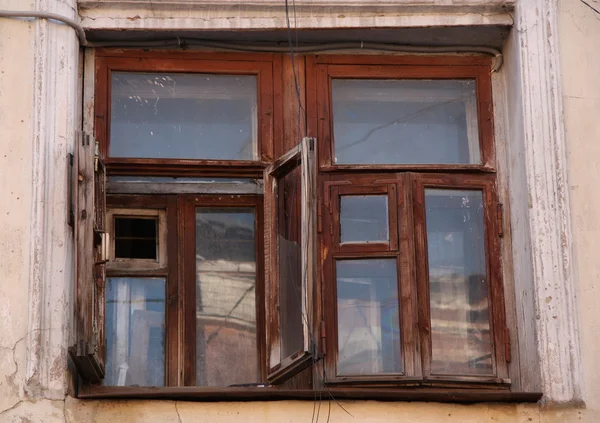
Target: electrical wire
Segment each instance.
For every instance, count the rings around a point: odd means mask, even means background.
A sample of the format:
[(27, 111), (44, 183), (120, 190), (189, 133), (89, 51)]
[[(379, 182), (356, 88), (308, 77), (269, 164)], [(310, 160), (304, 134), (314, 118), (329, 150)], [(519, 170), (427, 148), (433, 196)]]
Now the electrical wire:
[(39, 18), (57, 21), (65, 24), (76, 30), (80, 45), (85, 46), (87, 45), (87, 41), (85, 31), (79, 22), (59, 14), (41, 11), (16, 11), (0, 10), (0, 17), (13, 18)]
[[(18, 11), (0, 10), (0, 18), (41, 18), (61, 22), (73, 28), (76, 32), (81, 46), (93, 48), (104, 47), (137, 48), (158, 48), (177, 47), (184, 48), (189, 46), (232, 51), (249, 52), (285, 53), (289, 51), (289, 46), (283, 46), (275, 44), (239, 43), (232, 42), (207, 40), (199, 38), (185, 38), (172, 36), (168, 38), (143, 41), (120, 40), (116, 41), (88, 41), (83, 26), (76, 20), (54, 13), (38, 11)], [(463, 53), (474, 53), (485, 54), (493, 56), (492, 72), (498, 72), (504, 63), (502, 54), (497, 48), (486, 46), (468, 46), (462, 45), (430, 46), (407, 45), (392, 43), (381, 43), (361, 41), (326, 43), (319, 43), (298, 45), (297, 32), (295, 54), (310, 54), (328, 52), (354, 50), (367, 50), (375, 52), (417, 53), (426, 54)]]

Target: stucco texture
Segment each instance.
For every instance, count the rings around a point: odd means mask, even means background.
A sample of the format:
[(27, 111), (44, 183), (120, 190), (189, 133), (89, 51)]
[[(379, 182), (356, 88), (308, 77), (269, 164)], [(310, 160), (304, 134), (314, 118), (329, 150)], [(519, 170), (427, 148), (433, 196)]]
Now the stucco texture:
[[(569, 172), (578, 293), (580, 331), (585, 374), (584, 399), (587, 407), (581, 409), (565, 403), (558, 408), (548, 408), (535, 404), (491, 404), (465, 405), (430, 403), (355, 401), (333, 402), (324, 401), (319, 405), (309, 401), (247, 402), (217, 402), (77, 400), (67, 394), (66, 371), (64, 314), (68, 306), (58, 304), (49, 308), (62, 328), (54, 344), (41, 347), (53, 348), (52, 361), (39, 368), (50, 368), (45, 380), (54, 387), (49, 390), (35, 390), (32, 382), (38, 375), (28, 359), (31, 352), (27, 343), (32, 291), (30, 276), (32, 253), (32, 221), (34, 177), (33, 166), (35, 38), (34, 22), (0, 19), (0, 194), (0, 392), (0, 422), (30, 423), (37, 422), (103, 422), (122, 423), (137, 422), (184, 423), (188, 422), (223, 423), (243, 421), (247, 423), (278, 422), (284, 423), (311, 422), (318, 409), (318, 422), (388, 422), (451, 423), (492, 422), (545, 423), (600, 422), (600, 369), (596, 362), (600, 356), (600, 312), (600, 263), (598, 259), (600, 227), (600, 172), (600, 82), (600, 56), (597, 52), (600, 41), (600, 14), (591, 9), (600, 9), (600, 0), (563, 0), (559, 0), (559, 26), (564, 115), (569, 161)], [(0, 0), (0, 9), (33, 8), (33, 3), (16, 0)], [(66, 275), (55, 274), (52, 284), (71, 283), (69, 275), (73, 264), (67, 261), (62, 268)], [(57, 297), (69, 294), (69, 288), (57, 287)], [(64, 207), (64, 187), (59, 198), (51, 198)], [(57, 149), (57, 157), (64, 157), (66, 150)], [(62, 207), (54, 217), (58, 220), (64, 212)], [(76, 77), (72, 66), (68, 72)], [(66, 232), (56, 235), (65, 239)]]

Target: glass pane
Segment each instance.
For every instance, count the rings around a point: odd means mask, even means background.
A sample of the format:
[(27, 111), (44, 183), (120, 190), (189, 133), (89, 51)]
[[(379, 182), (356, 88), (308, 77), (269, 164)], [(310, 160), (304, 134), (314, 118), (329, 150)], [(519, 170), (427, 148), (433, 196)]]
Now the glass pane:
[(115, 225), (115, 258), (142, 259), (157, 259), (157, 220), (154, 218), (141, 218), (115, 217), (114, 221)]
[(252, 208), (196, 208), (196, 385), (201, 386), (225, 386), (259, 382), (256, 325), (256, 265), (255, 214)]
[(106, 279), (106, 375), (103, 383), (108, 386), (164, 386), (165, 380), (165, 278), (111, 277)]
[(350, 243), (389, 242), (388, 198), (384, 195), (346, 196), (341, 196), (340, 203), (340, 221), (341, 243)]
[(143, 73), (113, 72), (111, 82), (110, 156), (115, 157), (244, 160), (255, 160), (257, 156), (257, 76), (210, 75), (206, 74)]
[(303, 313), (306, 313), (302, 306), (302, 269), (301, 236), (300, 232), (301, 224), (300, 211), (301, 187), (300, 183), (301, 169), (296, 168), (280, 180), (278, 198), (278, 229), (279, 271), (279, 305), (280, 327), (281, 359), (285, 359), (295, 353), (304, 349)]
[(403, 369), (402, 363), (399, 318), (398, 284), (396, 258), (392, 259), (375, 259), (341, 260), (336, 261), (337, 292), (338, 358), (337, 371), (339, 375), (363, 375), (387, 373), (401, 373)]
[(476, 98), (476, 85), (474, 80), (357, 80), (336, 79), (332, 81), (333, 97), (334, 149), (334, 163), (341, 164), (473, 164), (480, 163)]
[(425, 193), (430, 292), (432, 351), (432, 374), (492, 374), (492, 344), (489, 317), (488, 288), (485, 250), (483, 196), (482, 191), (427, 189)]

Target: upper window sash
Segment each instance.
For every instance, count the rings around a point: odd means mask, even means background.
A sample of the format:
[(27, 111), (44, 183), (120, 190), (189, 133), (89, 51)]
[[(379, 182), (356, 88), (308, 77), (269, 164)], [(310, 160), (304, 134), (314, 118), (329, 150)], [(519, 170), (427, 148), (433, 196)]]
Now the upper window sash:
[(316, 106), (316, 119), (311, 122), (318, 127), (320, 150), (319, 166), (321, 171), (351, 171), (381, 169), (386, 170), (495, 171), (495, 156), (493, 144), (493, 119), (491, 85), (488, 66), (476, 64), (443, 66), (437, 62), (427, 65), (403, 66), (402, 59), (393, 57), (381, 58), (362, 58), (353, 65), (349, 59), (317, 56), (314, 71), (306, 71), (317, 89), (312, 101)]
[(103, 56), (101, 51), (96, 64), (95, 95), (95, 134), (110, 174), (133, 175), (147, 174), (173, 175), (226, 174), (234, 166), (239, 176), (259, 176), (273, 157), (274, 105), (273, 56), (261, 55), (254, 60), (246, 55), (220, 53), (186, 56), (158, 52), (145, 57)]

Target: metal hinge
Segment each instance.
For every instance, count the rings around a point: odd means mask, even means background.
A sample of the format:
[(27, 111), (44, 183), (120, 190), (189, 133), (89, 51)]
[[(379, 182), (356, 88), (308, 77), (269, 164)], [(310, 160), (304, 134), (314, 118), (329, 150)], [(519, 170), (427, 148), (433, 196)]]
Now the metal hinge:
[(504, 331), (505, 352), (505, 356), (506, 362), (511, 362), (511, 349), (510, 332), (509, 328), (505, 328)]
[(99, 160), (99, 143), (96, 141), (94, 145), (94, 168), (95, 172), (98, 172)]
[(320, 336), (321, 352), (324, 357), (326, 354), (326, 329), (325, 322), (321, 320), (320, 327)]
[(498, 232), (498, 236), (501, 237), (504, 235), (503, 212), (503, 205), (498, 203), (497, 208), (497, 220)]
[(68, 225), (74, 228), (75, 222), (75, 217), (74, 212), (75, 214), (74, 193), (74, 177), (75, 179), (74, 172), (74, 155), (70, 153), (68, 155), (68, 175), (69, 173), (68, 196), (69, 211), (68, 220)]

